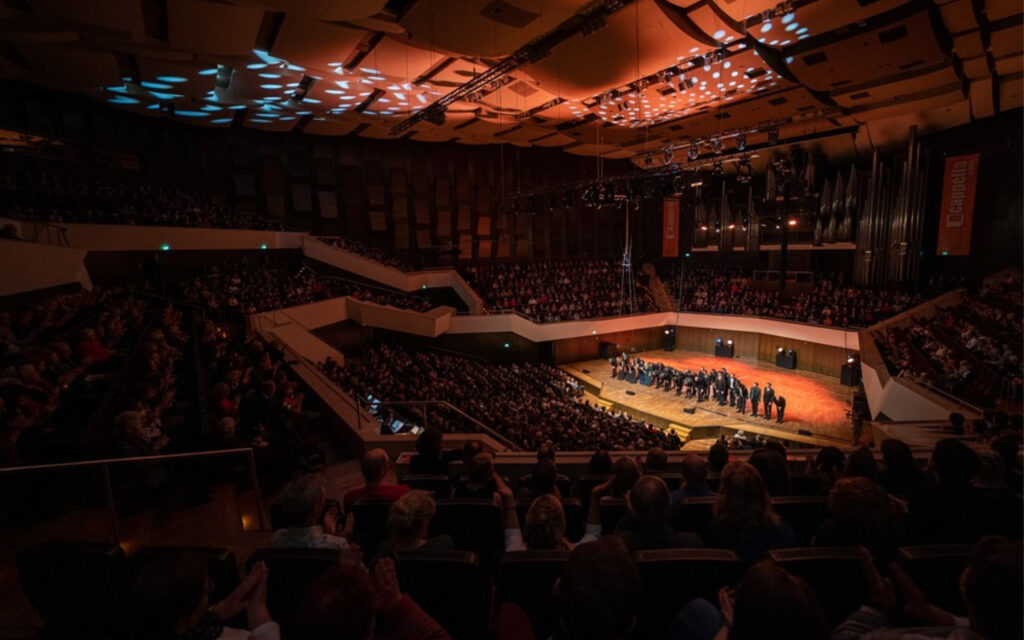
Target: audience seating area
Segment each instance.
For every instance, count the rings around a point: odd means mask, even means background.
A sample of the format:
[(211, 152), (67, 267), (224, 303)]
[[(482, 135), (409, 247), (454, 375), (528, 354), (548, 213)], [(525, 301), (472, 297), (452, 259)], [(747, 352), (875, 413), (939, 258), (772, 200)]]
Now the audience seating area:
[[(682, 444), (677, 436), (630, 417), (580, 400), (582, 389), (569, 375), (554, 367), (533, 364), (493, 365), (477, 359), (427, 351), (417, 351), (397, 346), (381, 345), (366, 350), (361, 359), (349, 359), (343, 367), (331, 361), (321, 363), (321, 369), (345, 392), (364, 401), (370, 396), (385, 402), (436, 400), (448, 402), (524, 449), (532, 449), (549, 440), (562, 450), (585, 450), (604, 446), (615, 449), (645, 449), (653, 444), (677, 450)], [(435, 411), (432, 406), (428, 411), (427, 424), (446, 432), (476, 432), (478, 428), (457, 415)], [(406, 418), (419, 424), (423, 419), (411, 412)]]
[(990, 287), (975, 296), (968, 296), (959, 304), (942, 309), (932, 317), (919, 316), (913, 319), (913, 324), (906, 328), (890, 326), (875, 335), (876, 342), (891, 374), (926, 383), (978, 406), (989, 407), (1000, 401), (1020, 402), (1024, 388), (1020, 357), (1022, 347), (1021, 338), (1024, 307), (1019, 282), (996, 288)]
[[(793, 539), (751, 537), (733, 540), (735, 547), (715, 543), (734, 509), (743, 514), (764, 490), (759, 470), (788, 468), (735, 461), (718, 470), (694, 454), (683, 459), (680, 487), (672, 495), (658, 475), (679, 474), (677, 467), (647, 468), (661, 457), (654, 451), (630, 473), (619, 457), (597, 487), (583, 478), (570, 482), (568, 496), (551, 487), (563, 519), (552, 522), (538, 515), (544, 493), (531, 501), (503, 502), (512, 490), (496, 475), (494, 500), (440, 497), (429, 500), (422, 541), (449, 539), (449, 547), (396, 548), (395, 507), (405, 499), (355, 502), (345, 534), (363, 553), (313, 544), (263, 547), (247, 556), (241, 574), (231, 550), (204, 548), (142, 548), (127, 556), (116, 544), (46, 543), (22, 551), (17, 558), (23, 590), (47, 625), (48, 638), (73, 631), (83, 638), (129, 638), (142, 624), (127, 607), (138, 595), (132, 586), (148, 564), (169, 558), (200, 558), (210, 580), (210, 604), (221, 601), (246, 580), (245, 572), (268, 568), (266, 607), (285, 639), (303, 638), (309, 622), (305, 604), (311, 587), (339, 566), (357, 567), (365, 560), (371, 571), (382, 558), (394, 559), (398, 587), (453, 639), (548, 637), (561, 626), (574, 593), (564, 594), (575, 555), (594, 542), (569, 543), (582, 536), (584, 515), (578, 497), (589, 489), (600, 504), (602, 554), (627, 553), (639, 584), (628, 609), (635, 618), (632, 638), (678, 638), (679, 616), (697, 602), (718, 603), (723, 588), (741, 588), (767, 561), (810, 590), (826, 627), (845, 634), (867, 607), (878, 609), (878, 593), (864, 559), (874, 557), (882, 574), (910, 576), (928, 603), (956, 615), (967, 615), (959, 583), (963, 570), (996, 541), (985, 536), (1011, 536), (1019, 554), (1020, 522), (1009, 528), (997, 514), (982, 515), (970, 538), (939, 543), (920, 533), (919, 523), (962, 517), (954, 509), (982, 489), (970, 483), (984, 443), (950, 439), (939, 443), (929, 466), (937, 474), (908, 498), (887, 493), (885, 486), (896, 470), (896, 458), (882, 459), (879, 471), (868, 475), (858, 452), (851, 454), (845, 467), (833, 471), (811, 461), (809, 479), (795, 484), (815, 495), (777, 495), (770, 498), (768, 512), (777, 514), (779, 527), (797, 532)], [(536, 534), (554, 525), (564, 543), (518, 551), (504, 549), (510, 524), (502, 522), (502, 502), (520, 512), (517, 522), (527, 540), (539, 540)], [(447, 475), (431, 478), (454, 487), (471, 486), (475, 469), (491, 454), (468, 444)], [(668, 503), (650, 512), (644, 487), (657, 489), (676, 511), (670, 527), (690, 536), (691, 546), (657, 531), (669, 522)], [(373, 469), (370, 451), (364, 460), (365, 490), (386, 488)], [(1019, 488), (1007, 473), (999, 490), (1015, 498), (1014, 514), (1021, 513)], [(510, 608), (524, 616), (525, 626), (502, 628)], [(555, 461), (544, 448), (538, 452), (537, 472)], [(424, 483), (425, 477), (405, 476), (402, 484)], [(439, 460), (455, 460), (457, 452), (441, 451)], [(619, 481), (630, 502), (613, 494)], [(313, 495), (310, 515), (324, 502)], [(359, 593), (345, 591), (343, 598), (359, 599)], [(409, 638), (442, 638), (425, 632)], [(224, 622), (244, 627), (241, 617)], [(533, 635), (503, 635), (512, 629)], [(766, 448), (759, 456), (782, 454)], [(593, 591), (591, 607), (603, 596)], [(761, 550), (750, 556), (751, 541)], [(563, 594), (553, 587), (561, 578)], [(770, 599), (791, 597), (781, 592)]]
[(0, 180), (0, 214), (16, 219), (95, 224), (225, 228), (232, 229), (285, 230), (281, 223), (263, 216), (239, 213), (223, 203), (178, 188), (119, 183), (107, 181), (65, 178), (38, 172), (8, 173)]
[(924, 297), (919, 293), (910, 294), (874, 290), (848, 285), (841, 276), (833, 274), (819, 274), (811, 292), (782, 297), (777, 291), (756, 290), (751, 288), (751, 276), (740, 269), (703, 267), (686, 268), (681, 271), (673, 265), (666, 272), (663, 283), (669, 296), (676, 300), (680, 311), (691, 312), (760, 316), (827, 326), (848, 327), (867, 327), (924, 302)]
[[(500, 263), (465, 266), (464, 273), (469, 283), (483, 299), (490, 312), (512, 311), (517, 312), (537, 322), (561, 322), (634, 313), (620, 296), (624, 282), (621, 260), (610, 259), (519, 263)], [(634, 283), (636, 294), (636, 313), (654, 312), (659, 310), (646, 281), (646, 275), (636, 274)]]

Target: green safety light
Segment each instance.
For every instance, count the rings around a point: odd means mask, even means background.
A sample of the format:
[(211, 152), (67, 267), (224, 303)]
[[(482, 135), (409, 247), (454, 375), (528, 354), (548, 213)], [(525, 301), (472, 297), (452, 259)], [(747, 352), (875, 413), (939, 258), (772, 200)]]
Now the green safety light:
[(260, 246), (261, 251), (262, 250), (266, 250), (268, 249), (268, 245), (266, 243), (262, 243)]
[(946, 256), (950, 255), (949, 254), (949, 252), (947, 251), (943, 251), (941, 255)]
[(161, 251), (168, 251), (171, 249), (171, 245), (167, 243), (165, 243), (160, 246)]
[(506, 349), (510, 348), (510, 343), (506, 342), (505, 344), (504, 342), (504, 348), (506, 348)]

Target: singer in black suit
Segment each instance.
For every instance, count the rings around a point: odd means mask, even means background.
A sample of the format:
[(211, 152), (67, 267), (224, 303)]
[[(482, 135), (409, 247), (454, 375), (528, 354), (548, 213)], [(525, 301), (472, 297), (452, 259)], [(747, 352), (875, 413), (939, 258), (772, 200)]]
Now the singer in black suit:
[(775, 392), (770, 383), (767, 383), (763, 392), (764, 412), (764, 417), (769, 420), (772, 418), (772, 412), (775, 396)]
[(777, 423), (781, 424), (784, 420), (784, 415), (786, 404), (786, 400), (783, 396), (779, 395), (775, 398), (775, 403), (777, 410)]
[(762, 392), (757, 382), (754, 382), (749, 392), (752, 412), (751, 413), (752, 417), (757, 417), (759, 404), (761, 400)]
[(748, 390), (743, 384), (738, 382), (737, 384), (736, 399), (736, 406), (740, 414), (745, 414), (748, 395)]

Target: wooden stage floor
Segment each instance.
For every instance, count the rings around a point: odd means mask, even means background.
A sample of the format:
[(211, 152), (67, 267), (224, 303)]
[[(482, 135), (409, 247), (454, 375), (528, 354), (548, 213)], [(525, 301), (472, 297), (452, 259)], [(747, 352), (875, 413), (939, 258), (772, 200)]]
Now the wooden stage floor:
[[(563, 369), (586, 383), (600, 385), (599, 400), (613, 403), (618, 408), (644, 414), (687, 427), (726, 427), (818, 445), (852, 443), (853, 428), (847, 413), (851, 407), (852, 389), (841, 384), (838, 378), (805, 371), (780, 369), (772, 364), (745, 358), (720, 358), (705, 353), (657, 350), (632, 354), (646, 361), (663, 363), (680, 370), (723, 367), (738, 376), (749, 389), (756, 380), (762, 388), (770, 381), (777, 394), (785, 396), (787, 403), (784, 424), (776, 424), (774, 413), (771, 421), (751, 417), (749, 412), (744, 416), (728, 405), (723, 407), (710, 400), (699, 403), (676, 393), (612, 378), (610, 365), (607, 360), (600, 359), (562, 365)], [(800, 437), (798, 430), (810, 431), (812, 437)], [(684, 413), (683, 408), (696, 408), (695, 414)]]

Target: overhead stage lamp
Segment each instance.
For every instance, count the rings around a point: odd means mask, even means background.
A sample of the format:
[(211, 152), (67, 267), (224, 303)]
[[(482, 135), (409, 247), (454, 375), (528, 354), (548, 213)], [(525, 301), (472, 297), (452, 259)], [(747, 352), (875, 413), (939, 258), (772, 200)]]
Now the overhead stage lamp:
[(664, 149), (662, 158), (665, 165), (671, 164), (674, 158), (674, 150), (672, 146), (669, 146)]
[(731, 338), (727, 340), (726, 343), (728, 346), (732, 346), (733, 345), (733, 341)]
[(723, 150), (723, 145), (722, 141), (718, 138), (712, 138), (711, 144), (712, 152), (717, 155), (721, 154)]
[(687, 154), (688, 159), (692, 161), (696, 160), (699, 157), (700, 153), (699, 147), (695, 144), (692, 144), (689, 148)]
[(745, 151), (747, 146), (747, 142), (745, 134), (740, 134), (736, 139), (736, 146), (737, 150), (741, 151)]
[(779, 346), (777, 348), (777, 352), (781, 354), (784, 350), (783, 347)]
[(798, 223), (799, 222), (795, 219), (789, 219), (788, 221), (788, 225), (792, 227), (797, 225)]
[(851, 354), (847, 356), (847, 361), (846, 359), (847, 364), (853, 364), (856, 360), (855, 356)]

